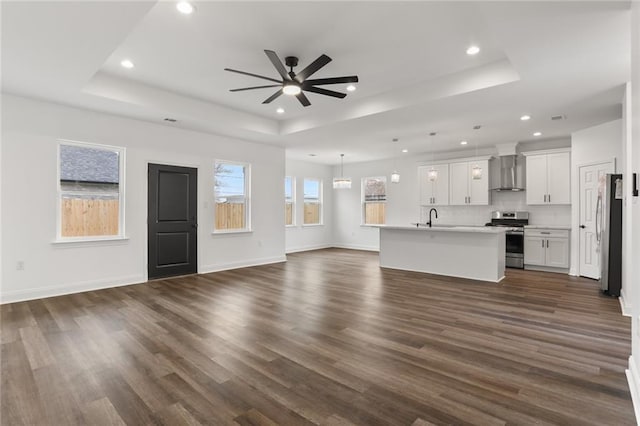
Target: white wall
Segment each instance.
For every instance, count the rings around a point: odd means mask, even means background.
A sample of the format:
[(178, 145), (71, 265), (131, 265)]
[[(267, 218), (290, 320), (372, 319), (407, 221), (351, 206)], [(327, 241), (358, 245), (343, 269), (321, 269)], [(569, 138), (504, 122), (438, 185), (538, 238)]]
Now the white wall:
[[(637, 420), (640, 420), (640, 373), (638, 361), (640, 357), (640, 227), (640, 197), (633, 197), (626, 202), (632, 205), (625, 209), (625, 213), (630, 213), (629, 231), (632, 235), (632, 246), (631, 251), (628, 255), (630, 261), (626, 263), (625, 276), (630, 277), (632, 281), (628, 287), (630, 293), (632, 316), (632, 355), (629, 361), (628, 377)], [(630, 168), (624, 178), (628, 182), (632, 176), (627, 175), (633, 172), (640, 173), (640, 2), (632, 2), (631, 28), (631, 53), (632, 61), (631, 84), (631, 105), (629, 117), (631, 121), (631, 136), (627, 139), (626, 154), (632, 159), (629, 163)]]
[[(199, 227), (198, 232), (198, 271), (203, 272), (284, 260), (284, 195), (282, 190), (284, 175), (284, 149), (174, 128), (168, 126), (117, 117), (4, 94), (2, 100), (2, 258), (2, 281), (0, 299), (5, 302), (146, 281), (147, 162), (189, 166), (198, 168)], [(58, 138), (126, 147), (126, 240), (109, 242), (53, 244), (56, 234), (56, 148)], [(247, 162), (252, 164), (252, 233), (212, 235), (213, 219), (213, 162), (215, 158)], [(15, 270), (17, 261), (24, 261), (24, 271)]]
[[(334, 191), (332, 187), (333, 170), (331, 166), (286, 159), (286, 175), (295, 178), (296, 185), (295, 210), (295, 225), (286, 227), (286, 253), (332, 247), (334, 239), (333, 234), (334, 225), (333, 214), (333, 203)], [(323, 211), (322, 225), (303, 225), (303, 218), (304, 214), (303, 205), (304, 190), (303, 185), (304, 178), (322, 179), (323, 195)], [(281, 219), (284, 221), (284, 212)]]
[(606, 161), (615, 161), (616, 171), (620, 171), (620, 164), (622, 164), (623, 126), (622, 120), (615, 120), (610, 122), (578, 131), (572, 134), (571, 167), (571, 200), (573, 208), (571, 218), (571, 265), (570, 274), (575, 275), (579, 274), (579, 249), (580, 193), (579, 170), (580, 166)]

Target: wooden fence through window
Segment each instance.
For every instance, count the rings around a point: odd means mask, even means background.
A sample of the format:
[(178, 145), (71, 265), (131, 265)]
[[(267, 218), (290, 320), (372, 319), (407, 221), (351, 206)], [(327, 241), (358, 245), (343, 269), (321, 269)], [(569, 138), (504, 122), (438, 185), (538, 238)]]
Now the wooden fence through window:
[(75, 198), (62, 198), (61, 203), (61, 236), (66, 237), (99, 236), (118, 235), (119, 229), (119, 199), (97, 199)]
[(216, 203), (215, 216), (215, 230), (239, 229), (243, 229), (246, 227), (245, 220), (245, 203)]

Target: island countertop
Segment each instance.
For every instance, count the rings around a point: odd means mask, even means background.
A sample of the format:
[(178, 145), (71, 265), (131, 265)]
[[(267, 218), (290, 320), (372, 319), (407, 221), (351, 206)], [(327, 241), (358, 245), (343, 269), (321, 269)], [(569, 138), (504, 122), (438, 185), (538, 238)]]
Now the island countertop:
[(480, 226), (469, 226), (447, 225), (433, 225), (433, 227), (429, 227), (421, 224), (420, 226), (412, 225), (402, 226), (404, 225), (376, 225), (374, 226), (383, 229), (408, 230), (438, 232), (455, 232), (474, 233), (497, 234), (505, 233), (505, 229), (500, 227)]

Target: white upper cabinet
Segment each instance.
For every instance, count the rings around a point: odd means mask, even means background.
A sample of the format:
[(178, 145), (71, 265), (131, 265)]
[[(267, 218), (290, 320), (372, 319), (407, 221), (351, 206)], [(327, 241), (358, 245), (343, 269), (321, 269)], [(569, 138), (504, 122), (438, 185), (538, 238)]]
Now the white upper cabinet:
[(570, 204), (570, 152), (567, 150), (555, 150), (537, 153), (523, 153), (526, 157), (526, 196), (527, 204), (532, 205), (547, 205)]
[[(439, 165), (420, 166), (418, 169), (420, 193), (420, 205), (449, 205), (449, 164), (441, 164)], [(429, 171), (434, 169), (437, 173), (437, 177), (432, 181), (429, 177)]]
[[(466, 162), (449, 163), (449, 172), (450, 177), (449, 182), (449, 200), (451, 205), (489, 205), (489, 178), (488, 159), (483, 159)], [(476, 165), (482, 169), (482, 174), (478, 177), (474, 178), (472, 173), (473, 169)]]

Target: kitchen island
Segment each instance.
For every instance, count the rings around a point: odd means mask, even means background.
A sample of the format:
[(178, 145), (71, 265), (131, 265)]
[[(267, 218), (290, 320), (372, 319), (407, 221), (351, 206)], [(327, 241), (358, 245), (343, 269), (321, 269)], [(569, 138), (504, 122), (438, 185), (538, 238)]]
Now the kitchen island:
[(380, 227), (380, 267), (405, 270), (493, 282), (499, 282), (504, 278), (505, 264), (505, 230), (498, 227), (436, 226), (432, 228), (424, 226), (384, 226)]

